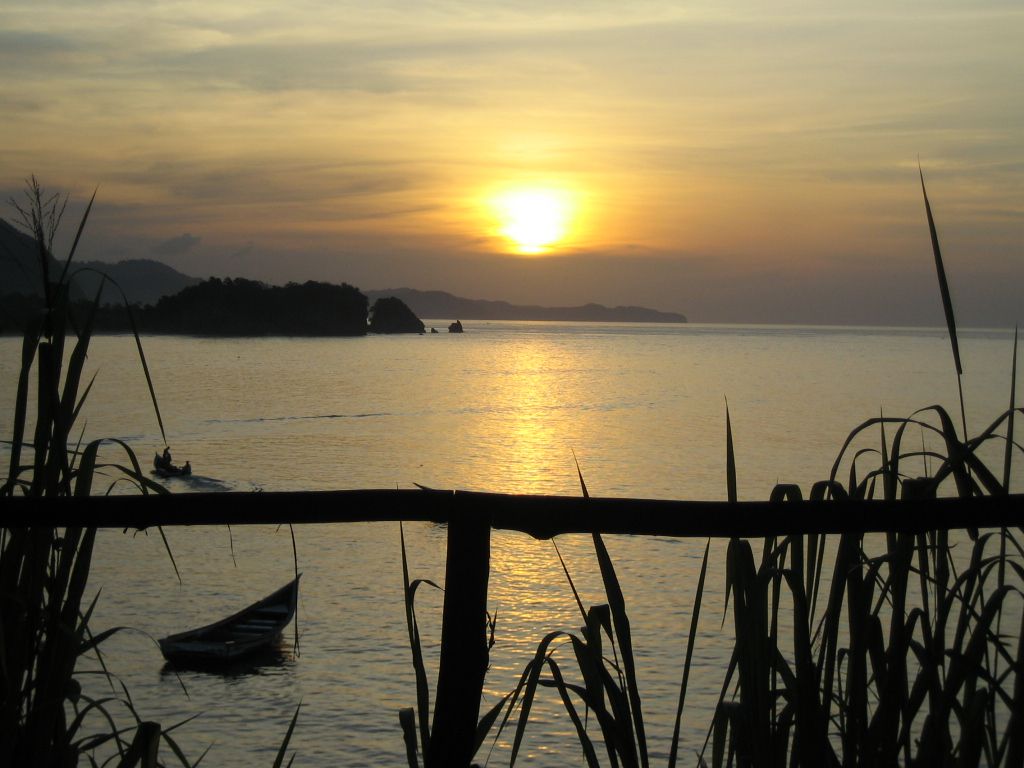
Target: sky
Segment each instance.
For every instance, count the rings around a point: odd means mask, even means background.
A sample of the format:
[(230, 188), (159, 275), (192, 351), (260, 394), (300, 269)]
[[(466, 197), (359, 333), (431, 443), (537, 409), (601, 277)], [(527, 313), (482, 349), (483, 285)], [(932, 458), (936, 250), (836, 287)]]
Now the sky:
[(1024, 53), (1024, 6), (1017, 0), (810, 2), (497, 2), (493, 0), (356, 3), (310, 0), (292, 2), (3, 0), (0, 17), (0, 195), (17, 195), (29, 173), (73, 198), (72, 217), (99, 187), (80, 253), (90, 259), (156, 258), (192, 276), (241, 276), (273, 282), (325, 280), (371, 289), (410, 287), (520, 303), (638, 305), (685, 313), (692, 321), (942, 325), (943, 319), (917, 170), (923, 167), (960, 324), (1005, 327), (1024, 321)]

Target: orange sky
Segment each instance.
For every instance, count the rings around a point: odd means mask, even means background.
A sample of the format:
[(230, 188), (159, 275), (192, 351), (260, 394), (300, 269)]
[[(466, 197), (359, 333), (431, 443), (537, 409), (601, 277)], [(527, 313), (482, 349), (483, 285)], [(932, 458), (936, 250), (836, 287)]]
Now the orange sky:
[[(1024, 77), (1024, 8), (1015, 2), (841, 3), (587, 3), (565, 8), (547, 3), (236, 3), (8, 2), (0, 10), (1, 185), (9, 198), (29, 173), (80, 198), (101, 186), (83, 254), (100, 259), (159, 258), (191, 274), (243, 275), (273, 281), (315, 279), (346, 280), (366, 289), (407, 285), (517, 302), (641, 304), (685, 312), (694, 320), (941, 323), (917, 178), (917, 156), (924, 166), (956, 295), (960, 285), (967, 322), (1011, 324), (1023, 303), (1009, 285), (1024, 283), (1024, 102), (1018, 92)], [(551, 195), (561, 202), (554, 241), (529, 247), (509, 236), (509, 212), (494, 202), (502, 194)]]

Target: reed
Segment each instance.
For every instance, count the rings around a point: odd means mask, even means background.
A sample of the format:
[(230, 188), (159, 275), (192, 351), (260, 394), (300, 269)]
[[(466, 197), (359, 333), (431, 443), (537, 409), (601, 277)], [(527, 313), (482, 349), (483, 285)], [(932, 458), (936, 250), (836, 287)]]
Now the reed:
[(919, 174), (932, 247), (941, 300), (950, 340), (951, 347), (957, 378), (964, 439), (967, 437), (967, 429), (962, 382), (963, 370), (961, 363), (954, 310), (936, 228), (923, 177), (923, 171), (919, 165)]
[[(104, 743), (115, 748), (122, 765), (152, 765), (160, 730), (140, 721), (133, 736), (113, 727), (103, 734), (83, 734), (89, 714), (114, 723), (109, 709), (114, 699), (95, 699), (84, 694), (75, 674), (76, 662), (117, 630), (91, 635), (87, 625), (96, 602), (82, 606), (95, 542), (95, 528), (34, 528), (0, 530), (0, 688), (4, 700), (0, 712), (0, 753), (13, 765), (74, 765), (80, 755)], [(84, 317), (73, 317), (70, 299), (70, 266), (93, 202), (86, 208), (67, 258), (56, 276), (49, 266), (53, 244), (68, 198), (45, 194), (34, 176), (28, 182), (24, 201), (12, 201), (23, 226), (33, 234), (38, 248), (42, 279), (43, 309), (24, 334), (8, 474), (0, 489), (0, 500), (18, 494), (34, 497), (89, 495), (102, 479), (108, 493), (120, 482), (129, 482), (144, 494), (164, 491), (145, 477), (133, 452), (122, 441), (110, 441), (124, 451), (124, 460), (107, 463), (99, 460), (100, 439), (70, 447), (72, 433), (94, 381), (82, 382), (99, 295)], [(26, 441), (33, 368), (35, 372), (35, 424), (30, 442)]]
[[(978, 532), (968, 539), (968, 557), (959, 559), (947, 533), (889, 534), (881, 541), (846, 534), (835, 541), (830, 580), (823, 577), (824, 544), (799, 535), (765, 543), (759, 567), (748, 542), (733, 539), (729, 544), (727, 570), (737, 646), (711, 729), (712, 764), (807, 765), (1018, 765), (1023, 734), (1017, 725), (1024, 687), (1024, 660), (1019, 642), (998, 630), (1002, 616), (1019, 617), (1024, 579), (1019, 541), (1012, 532)], [(920, 419), (877, 419), (853, 432), (894, 422), (898, 425), (891, 442), (882, 442), (882, 464), (848, 487), (833, 478), (813, 486), (812, 496), (871, 498), (879, 489), (887, 498), (933, 497), (941, 480), (948, 477), (964, 498), (1005, 491), (976, 455), (980, 437), (960, 445), (948, 414), (935, 407), (940, 424), (934, 427), (947, 442), (948, 453), (933, 452), (941, 463), (934, 477), (908, 477), (899, 468), (901, 461), (918, 457), (919, 451), (904, 452), (899, 442), (907, 425), (922, 425)], [(784, 648), (776, 631), (780, 602), (791, 604), (789, 646)], [(790, 486), (788, 498), (800, 498)], [(824, 609), (815, 620), (815, 606)]]
[[(122, 627), (92, 633), (89, 624), (99, 596), (83, 604), (96, 537), (96, 528), (73, 526), (62, 529), (39, 526), (0, 530), (0, 765), (72, 766), (84, 759), (97, 766), (97, 750), (106, 755), (102, 764), (127, 768), (166, 765), (159, 757), (159, 745), (165, 744), (177, 765), (193, 766), (171, 734), (182, 722), (165, 728), (141, 718), (124, 687), (108, 669), (99, 647)], [(95, 379), (82, 380), (105, 276), (83, 316), (76, 316), (71, 298), (72, 262), (95, 198), (94, 192), (77, 227), (75, 239), (63, 264), (51, 263), (54, 242), (67, 202), (67, 196), (45, 193), (34, 175), (28, 180), (24, 199), (11, 201), (20, 224), (35, 238), (39, 260), (43, 305), (24, 333), (7, 476), (0, 486), (0, 527), (3, 523), (5, 500), (17, 495), (39, 498), (111, 493), (126, 485), (143, 495), (168, 493), (164, 487), (148, 479), (131, 447), (119, 439), (84, 440), (84, 429), (73, 435)], [(87, 694), (76, 674), (78, 662), (88, 654), (95, 654), (101, 675), (110, 683), (110, 696)], [(131, 310), (122, 292), (161, 436), (164, 429), (150, 372)], [(275, 766), (281, 765), (299, 713), (297, 709), (279, 750)], [(103, 445), (113, 446), (119, 458), (100, 459)], [(114, 712), (125, 709), (133, 725), (121, 726)], [(33, 393), (35, 426), (29, 429)]]
[[(726, 557), (726, 614), (731, 613), (734, 644), (717, 705), (696, 763), (701, 766), (873, 766), (878, 765), (1021, 766), (1024, 758), (1024, 552), (1018, 533), (1004, 528), (997, 531), (968, 530), (963, 538), (944, 531), (910, 534), (769, 537), (761, 541), (759, 563), (750, 541), (730, 539)], [(584, 763), (593, 768), (602, 764), (595, 736), (601, 737), (609, 766), (648, 766), (646, 738), (623, 595), (603, 541), (595, 534), (593, 543), (608, 602), (585, 610), (563, 560), (563, 567), (585, 624), (580, 634), (553, 632), (543, 638), (515, 689), (495, 708), (503, 711), (495, 739), (515, 722), (510, 764), (515, 764), (537, 692), (554, 688), (576, 728)], [(879, 415), (853, 429), (838, 452), (829, 477), (811, 486), (811, 499), (935, 499), (939, 494), (969, 499), (985, 495), (1009, 495), (1013, 451), (1024, 451), (1015, 438), (1017, 343), (1015, 332), (1009, 407), (980, 434), (969, 438), (960, 386), (962, 437), (946, 409), (934, 404), (901, 419)], [(696, 591), (668, 765), (677, 765), (680, 729), (708, 558), (707, 547)], [(954, 315), (922, 172), (921, 181), (942, 300), (959, 384), (962, 374)], [(726, 403), (726, 491), (730, 502), (738, 499), (731, 417)], [(990, 441), (1004, 441), (1001, 479), (981, 456)], [(781, 505), (804, 497), (799, 486), (778, 485), (770, 496)], [(908, 447), (907, 429), (921, 433), (921, 447)], [(1003, 621), (1019, 630), (1005, 635)], [(909, 469), (922, 462), (923, 476)], [(597, 727), (586, 725), (591, 712)]]
[[(641, 696), (637, 680), (631, 630), (623, 593), (610, 556), (600, 534), (594, 533), (592, 537), (607, 602), (585, 609), (557, 545), (553, 543), (583, 620), (581, 633), (552, 632), (542, 639), (531, 662), (526, 666), (515, 689), (496, 704), (483, 720), (500, 721), (493, 738), (496, 742), (507, 726), (514, 729), (509, 765), (515, 765), (525, 734), (533, 703), (540, 688), (555, 688), (575, 728), (586, 764), (592, 768), (600, 766), (599, 747), (587, 723), (593, 714), (609, 765), (627, 768), (647, 768), (650, 764)], [(708, 545), (704, 554), (689, 631), (690, 639), (683, 668), (669, 764), (675, 766), (678, 755), (679, 736), (710, 549)], [(577, 464), (582, 494), (589, 499), (587, 487)]]
[[(1020, 765), (1024, 755), (1024, 549), (1016, 532), (1004, 529), (953, 536), (944, 531), (910, 534), (769, 537), (760, 542), (760, 557), (750, 541), (732, 539), (726, 555), (726, 608), (735, 642), (698, 764), (715, 766)], [(542, 639), (516, 686), (489, 714), (496, 722), (495, 740), (511, 729), (510, 765), (516, 764), (537, 695), (553, 688), (575, 727), (585, 765), (646, 766), (650, 763), (625, 601), (606, 546), (596, 533), (593, 542), (607, 602), (586, 609), (555, 546), (583, 621), (581, 633), (551, 632)], [(977, 437), (961, 442), (948, 412), (936, 405), (904, 419), (880, 416), (855, 428), (841, 449), (829, 478), (811, 486), (812, 499), (934, 498), (940, 490), (967, 498), (1008, 492), (1007, 479), (999, 481), (977, 454), (988, 441), (1002, 439), (1013, 449), (1024, 450), (1003, 428), (1014, 409), (1010, 408)], [(696, 589), (668, 764), (675, 767), (680, 754), (680, 730), (708, 559), (707, 547)], [(938, 447), (906, 448), (906, 429), (920, 429), (938, 441)], [(798, 486), (779, 485), (771, 497), (781, 504), (803, 500)], [(906, 469), (927, 455), (937, 468), (929, 477), (909, 474)], [(727, 438), (728, 492), (736, 494), (735, 456)], [(876, 431), (877, 448), (858, 447)], [(839, 480), (840, 470), (848, 470), (848, 485)], [(1003, 621), (1018, 631), (1004, 634)], [(879, 460), (865, 471), (868, 456)]]

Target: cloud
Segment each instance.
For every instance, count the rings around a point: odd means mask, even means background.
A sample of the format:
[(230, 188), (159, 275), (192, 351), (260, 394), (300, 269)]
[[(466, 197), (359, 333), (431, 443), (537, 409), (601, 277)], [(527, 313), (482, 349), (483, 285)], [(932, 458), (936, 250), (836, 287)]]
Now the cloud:
[(165, 257), (181, 255), (190, 251), (200, 243), (201, 238), (194, 236), (189, 233), (185, 233), (177, 237), (172, 238), (159, 243), (151, 248), (152, 252), (157, 255)]
[[(973, 272), (1020, 274), (1024, 101), (1016, 97), (1024, 66), (1018, 51), (1024, 12), (1017, 0), (814, 3), (786, 0), (766, 8), (750, 0), (621, 3), (597, 0), (572, 9), (538, 0), (438, 0), (424, 5), (306, 2), (294, 7), (259, 0), (245, 5), (178, 0), (156, 5), (117, 0), (5, 0), (0, 63), (11, 76), (0, 81), (0, 142), (8, 171), (0, 186), (16, 186), (29, 172), (86, 200), (96, 184), (100, 190), (82, 251), (113, 243), (205, 271), (249, 270), (262, 279), (325, 277), (376, 287), (397, 280), (418, 288), (436, 282), (471, 296), (552, 302), (652, 303), (707, 318), (797, 319), (791, 295), (807, 294), (834, 318), (848, 295), (851, 318), (893, 266), (930, 262), (915, 160), (921, 158), (951, 270), (962, 257)], [(486, 202), (492, 186), (552, 181), (579, 189), (581, 212), (570, 259), (503, 263)], [(694, 252), (720, 264), (721, 279), (695, 272)], [(836, 273), (836, 286), (812, 277)], [(596, 251), (624, 257), (605, 262)]]

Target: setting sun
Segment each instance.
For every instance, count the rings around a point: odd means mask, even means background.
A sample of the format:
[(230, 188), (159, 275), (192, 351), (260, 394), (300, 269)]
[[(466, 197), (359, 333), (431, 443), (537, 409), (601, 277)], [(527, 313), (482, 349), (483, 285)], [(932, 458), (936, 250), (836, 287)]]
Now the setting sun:
[(493, 198), (492, 205), (498, 218), (498, 233), (512, 243), (516, 252), (526, 255), (534, 255), (546, 253), (566, 238), (573, 213), (569, 195), (561, 190), (536, 188), (532, 189), (517, 189), (504, 192)]

